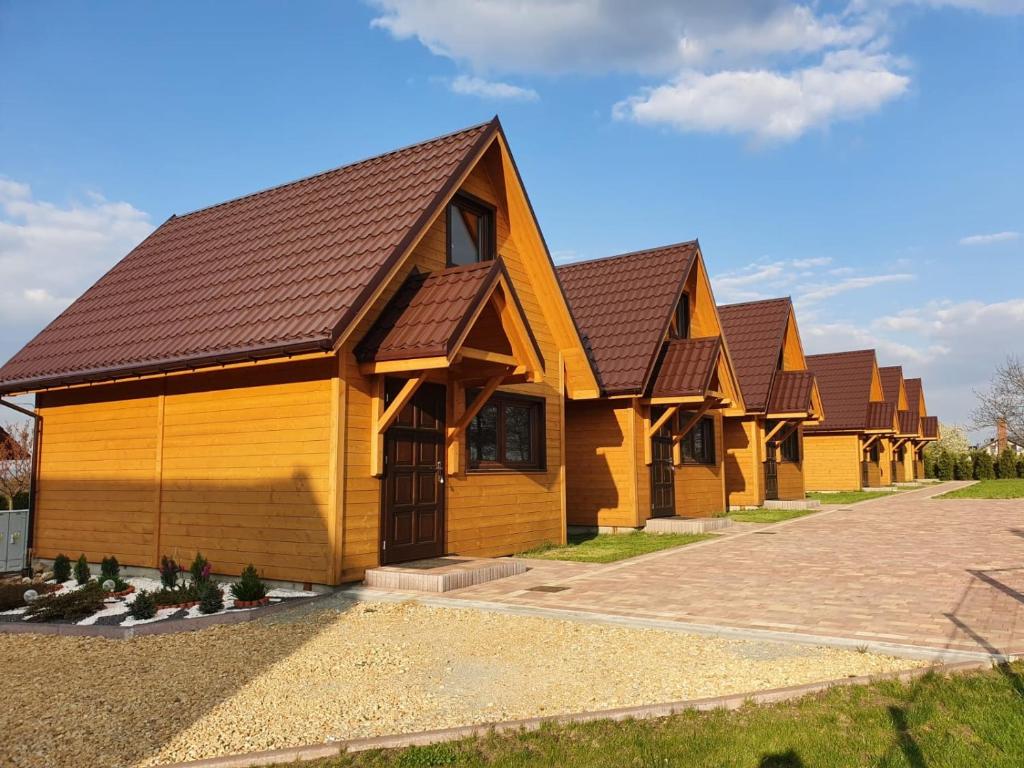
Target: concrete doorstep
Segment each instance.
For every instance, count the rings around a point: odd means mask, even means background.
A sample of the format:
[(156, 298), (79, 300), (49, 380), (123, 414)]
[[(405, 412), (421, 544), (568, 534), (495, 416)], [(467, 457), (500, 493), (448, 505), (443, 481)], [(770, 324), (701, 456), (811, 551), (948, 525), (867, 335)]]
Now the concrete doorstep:
[(930, 673), (959, 674), (989, 668), (994, 664), (990, 661), (970, 661), (938, 665), (898, 672), (847, 678), (749, 693), (674, 702), (532, 718), (410, 733), (344, 740), (319, 744), (211, 758), (165, 765), (165, 768), (251, 768), (296, 762), (327, 759), (348, 753), (382, 749), (393, 749), (456, 741), (479, 736), (537, 730), (545, 724), (584, 723), (603, 720), (622, 721), (632, 719), (662, 718), (688, 710), (705, 711), (720, 709), (734, 710), (748, 704), (767, 704), (791, 700), (837, 687), (867, 684), (884, 680), (910, 681)]

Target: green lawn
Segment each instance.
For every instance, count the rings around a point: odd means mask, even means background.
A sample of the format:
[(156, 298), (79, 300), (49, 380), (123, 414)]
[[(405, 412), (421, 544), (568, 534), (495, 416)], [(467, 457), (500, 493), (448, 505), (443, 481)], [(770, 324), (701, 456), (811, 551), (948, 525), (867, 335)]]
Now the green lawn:
[(851, 504), (867, 500), (891, 496), (901, 491), (888, 492), (868, 491), (849, 491), (847, 492), (839, 492), (829, 493), (815, 492), (807, 493), (807, 498), (819, 500), (822, 504), (839, 505)]
[(943, 494), (936, 498), (945, 499), (967, 498), (974, 499), (1007, 499), (1024, 498), (1024, 479), (1001, 479), (999, 480), (984, 480), (969, 486)]
[(819, 510), (801, 510), (767, 509), (761, 508), (757, 509), (728, 512), (728, 517), (737, 522), (760, 523), (775, 523), (797, 518), (813, 513)]
[(610, 722), (545, 727), (536, 732), (489, 736), (445, 744), (355, 754), (312, 763), (288, 764), (300, 768), (423, 768), (439, 766), (508, 768), (658, 766), (753, 768), (1018, 768), (1024, 764), (1024, 661), (1011, 666), (960, 676), (928, 676), (907, 684), (893, 682), (834, 689), (826, 693), (776, 705), (748, 706), (736, 711), (689, 712), (658, 720)]
[(664, 549), (681, 546), (712, 538), (713, 534), (655, 534), (642, 532), (623, 534), (569, 534), (569, 543), (565, 546), (547, 545), (521, 553), (520, 557), (554, 560), (600, 563), (608, 563)]

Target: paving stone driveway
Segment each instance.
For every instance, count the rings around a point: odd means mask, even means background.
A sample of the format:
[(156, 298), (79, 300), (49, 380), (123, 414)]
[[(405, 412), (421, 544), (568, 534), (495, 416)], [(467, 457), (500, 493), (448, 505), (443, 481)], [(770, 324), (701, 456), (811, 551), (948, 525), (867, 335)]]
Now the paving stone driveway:
[[(1009, 653), (1024, 653), (1024, 503), (1020, 500), (940, 500), (929, 498), (965, 483), (948, 483), (769, 526), (706, 543), (657, 553), (606, 566), (543, 563), (527, 574), (445, 594), (450, 597), (692, 623), (809, 634), (947, 649)], [(569, 587), (563, 592), (538, 592), (527, 589), (540, 584)]]

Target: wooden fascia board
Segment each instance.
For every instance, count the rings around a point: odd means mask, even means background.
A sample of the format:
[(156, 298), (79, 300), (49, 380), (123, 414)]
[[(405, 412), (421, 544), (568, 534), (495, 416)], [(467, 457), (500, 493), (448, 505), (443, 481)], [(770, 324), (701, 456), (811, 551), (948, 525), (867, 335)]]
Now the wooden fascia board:
[(392, 373), (413, 372), (432, 369), (448, 368), (452, 361), (446, 356), (436, 356), (423, 358), (413, 358), (402, 360), (389, 360), (359, 364), (359, 372), (364, 375), (374, 375)]
[(514, 236), (529, 239), (535, 238), (537, 249), (544, 255), (543, 259), (523, 258), (531, 278), (535, 283), (534, 287), (544, 300), (540, 302), (542, 311), (558, 304), (558, 310), (554, 312), (554, 322), (549, 314), (545, 313), (562, 351), (572, 350), (574, 354), (564, 356), (573, 365), (573, 376), (567, 377), (571, 381), (581, 377), (585, 380), (581, 388), (578, 384), (567, 386), (570, 399), (589, 399), (600, 396), (600, 386), (563, 289), (557, 277), (552, 257), (509, 144), (499, 121), (497, 125), (497, 140), (501, 153), (506, 193), (506, 204), (509, 209), (510, 225), (512, 204), (508, 198), (510, 185), (514, 183), (514, 190), (532, 222), (532, 227), (523, 232), (515, 232)]
[(816, 377), (815, 377), (812, 383), (811, 398), (811, 412), (816, 420), (820, 422), (826, 420), (826, 415), (824, 407)]
[(527, 370), (534, 376), (536, 381), (542, 380), (544, 370), (544, 363), (528, 325), (525, 315), (506, 279), (501, 277), (498, 284), (502, 287), (503, 293), (499, 294), (496, 290), (491, 293), (489, 300), (496, 308), (506, 336), (520, 365), (526, 366)]
[(765, 419), (790, 421), (795, 420), (803, 420), (809, 418), (809, 412), (786, 412), (784, 413), (771, 413), (765, 414)]
[[(641, 404), (646, 405), (690, 405), (694, 404), (698, 405), (704, 402), (706, 396), (700, 395), (692, 395), (690, 396), (668, 397), (660, 397), (644, 398), (640, 400)], [(619, 396), (623, 398), (628, 396)]]
[(461, 187), (499, 134), (500, 125), (495, 117), (477, 141), (477, 145), (469, 151), (432, 202), (419, 217), (389, 260), (392, 262), (383, 275), (378, 274), (368, 285), (367, 289), (352, 303), (354, 309), (341, 318), (334, 330), (333, 350), (336, 351), (342, 347), (375, 305), (384, 291), (397, 280), (409, 259), (438, 216), (442, 214), (449, 201)]

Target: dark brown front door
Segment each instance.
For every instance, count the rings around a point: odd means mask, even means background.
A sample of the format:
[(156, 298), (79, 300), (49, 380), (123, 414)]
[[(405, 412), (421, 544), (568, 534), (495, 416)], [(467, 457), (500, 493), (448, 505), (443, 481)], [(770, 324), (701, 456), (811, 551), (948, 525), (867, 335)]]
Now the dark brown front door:
[(669, 517), (675, 515), (674, 482), (674, 472), (672, 456), (672, 441), (669, 431), (663, 428), (658, 434), (651, 438), (651, 496), (652, 502), (651, 517)]
[[(444, 450), (446, 389), (441, 385), (424, 383), (385, 434), (385, 461), (381, 561), (386, 564), (439, 556), (445, 554), (444, 499)], [(398, 392), (403, 382), (399, 380), (388, 380), (387, 385), (388, 400)]]

